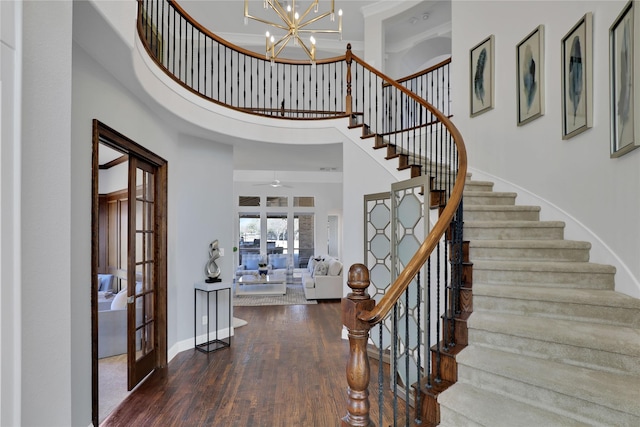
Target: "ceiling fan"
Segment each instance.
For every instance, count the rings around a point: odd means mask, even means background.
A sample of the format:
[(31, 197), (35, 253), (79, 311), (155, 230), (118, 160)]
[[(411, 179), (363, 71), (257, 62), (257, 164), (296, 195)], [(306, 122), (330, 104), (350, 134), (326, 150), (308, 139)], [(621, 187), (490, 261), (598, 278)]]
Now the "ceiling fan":
[(257, 186), (263, 186), (267, 185), (273, 188), (292, 188), (291, 186), (284, 184), (278, 179), (275, 176), (275, 171), (274, 174), (274, 179), (270, 182), (269, 183), (255, 184)]

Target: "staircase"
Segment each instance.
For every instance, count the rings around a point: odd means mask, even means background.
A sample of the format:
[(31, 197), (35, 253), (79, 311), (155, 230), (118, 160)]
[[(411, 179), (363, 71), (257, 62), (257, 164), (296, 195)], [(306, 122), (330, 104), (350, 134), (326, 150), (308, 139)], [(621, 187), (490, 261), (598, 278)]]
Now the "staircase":
[(469, 256), (473, 266), (473, 312), (468, 319), (468, 346), (457, 355), (458, 381), (439, 396), (441, 426), (640, 426), (640, 300), (614, 292), (614, 267), (589, 262), (590, 243), (563, 240), (564, 223), (539, 220), (540, 207), (515, 205), (516, 193), (495, 193), (491, 182), (467, 181), (464, 195), (464, 238), (469, 241)]

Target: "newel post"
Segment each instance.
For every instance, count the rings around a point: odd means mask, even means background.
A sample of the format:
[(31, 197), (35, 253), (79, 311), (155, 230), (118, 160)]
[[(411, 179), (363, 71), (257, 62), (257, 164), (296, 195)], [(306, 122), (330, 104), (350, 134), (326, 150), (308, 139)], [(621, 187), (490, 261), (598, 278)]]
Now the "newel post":
[(365, 427), (374, 426), (369, 413), (370, 407), (368, 386), (370, 378), (370, 369), (367, 348), (370, 326), (369, 324), (358, 319), (358, 313), (365, 311), (371, 311), (375, 305), (375, 300), (371, 299), (366, 291), (370, 283), (368, 268), (362, 264), (353, 264), (349, 270), (347, 283), (352, 292), (342, 299), (342, 321), (348, 331), (350, 353), (346, 368), (346, 373), (348, 386), (347, 391), (347, 414), (342, 420), (342, 427)]
[(351, 45), (349, 42), (347, 46), (346, 59), (346, 63), (347, 67), (346, 74), (346, 93), (345, 108), (347, 115), (351, 116), (352, 112), (352, 81), (351, 72), (352, 56)]

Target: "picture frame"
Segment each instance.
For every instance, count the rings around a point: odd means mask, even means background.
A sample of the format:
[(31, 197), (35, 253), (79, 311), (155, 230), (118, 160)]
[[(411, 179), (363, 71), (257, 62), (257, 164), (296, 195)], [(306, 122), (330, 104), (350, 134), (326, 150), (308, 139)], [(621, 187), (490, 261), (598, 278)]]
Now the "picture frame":
[(639, 128), (640, 112), (640, 81), (636, 75), (640, 70), (640, 43), (637, 42), (640, 25), (640, 5), (635, 1), (631, 0), (624, 7), (610, 28), (609, 32), (610, 44), (610, 134), (611, 143), (610, 156), (614, 158), (624, 155), (640, 146), (640, 132)]
[(544, 58), (544, 25), (539, 25), (520, 42), (516, 45), (517, 113), (517, 125), (521, 126), (534, 120), (544, 115), (544, 77), (545, 73)]
[(593, 123), (593, 58), (592, 12), (588, 12), (576, 23), (562, 39), (561, 44), (562, 60), (562, 139), (566, 140), (592, 127)]
[(491, 35), (470, 49), (470, 116), (474, 117), (486, 112), (494, 108), (494, 35)]

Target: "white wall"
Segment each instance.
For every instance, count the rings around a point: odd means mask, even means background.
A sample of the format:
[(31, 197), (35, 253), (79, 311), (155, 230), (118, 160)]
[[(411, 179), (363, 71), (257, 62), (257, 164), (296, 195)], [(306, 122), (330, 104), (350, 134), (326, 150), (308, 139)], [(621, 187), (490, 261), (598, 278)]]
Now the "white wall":
[(21, 353), (20, 316), (20, 259), (20, 166), (17, 160), (20, 154), (21, 74), (22, 45), (20, 36), (22, 3), (3, 1), (0, 5), (0, 200), (0, 382), (0, 425), (20, 425), (20, 357)]
[[(205, 267), (209, 259), (209, 243), (218, 238), (220, 248), (225, 250), (225, 255), (216, 262), (221, 269), (221, 279), (225, 282), (229, 282), (233, 279), (232, 232), (234, 206), (232, 188), (233, 166), (233, 151), (231, 146), (180, 134), (178, 138), (179, 147), (174, 160), (169, 166), (169, 184), (170, 192), (169, 203), (176, 213), (170, 225), (175, 232), (169, 243), (170, 258), (175, 258), (175, 272), (169, 285), (168, 299), (170, 303), (169, 322), (170, 326), (169, 343), (169, 356), (173, 357), (177, 352), (193, 347), (193, 337), (194, 283), (205, 279)], [(223, 297), (220, 293), (221, 304)]]
[[(179, 134), (165, 121), (157, 116), (117, 82), (92, 58), (75, 44), (74, 57), (74, 121), (78, 140), (84, 140), (83, 147), (84, 157), (77, 162), (90, 165), (90, 152), (91, 119), (97, 118), (168, 161), (168, 344), (171, 356), (176, 353), (171, 347), (193, 337), (193, 283), (204, 279), (204, 267), (208, 259), (208, 245), (215, 238), (219, 239), (221, 247), (231, 247), (232, 203), (232, 149), (229, 145)], [(232, 259), (225, 257), (218, 263), (224, 271), (231, 271)], [(90, 185), (91, 178), (88, 174), (86, 184)]]
[[(366, 150), (373, 151), (367, 144), (362, 145), (352, 142), (343, 144), (343, 163), (344, 167), (343, 204), (344, 219), (343, 232), (345, 295), (350, 291), (346, 284), (349, 268), (354, 264), (364, 262), (364, 195), (369, 194), (390, 191), (392, 182), (396, 182), (398, 178), (384, 168), (372, 157), (365, 154)], [(392, 164), (398, 161), (394, 159), (386, 162)]]
[[(608, 30), (627, 1), (560, 1), (550, 2), (528, 1), (453, 1), (452, 5), (453, 21), (453, 95), (454, 121), (466, 139), (470, 164), (476, 171), (473, 178), (498, 178), (495, 189), (515, 189), (519, 191), (518, 204), (535, 204), (543, 207), (541, 215), (544, 219), (567, 220), (566, 238), (592, 242), (591, 261), (616, 265), (616, 289), (640, 298), (640, 150), (636, 150), (618, 159), (609, 159), (609, 107)], [(585, 13), (593, 11), (593, 75), (594, 127), (568, 140), (561, 139), (561, 46), (560, 41)], [(545, 115), (521, 127), (516, 126), (515, 46), (539, 24), (545, 25)], [(491, 34), (495, 34), (495, 109), (474, 118), (469, 118), (469, 49)]]
[[(72, 80), (71, 18), (72, 2), (23, 2), (23, 75), (21, 162), (21, 279), (19, 285), (23, 302), (19, 309), (21, 317), (21, 360), (20, 373), (21, 425), (49, 425), (53, 426), (87, 424), (89, 420), (90, 403), (83, 408), (76, 408), (74, 398), (83, 394), (90, 396), (89, 380), (81, 381), (79, 374), (90, 366), (89, 325), (89, 310), (84, 310), (85, 317), (75, 310), (74, 304), (77, 298), (70, 285), (77, 276), (74, 257), (77, 250), (72, 244), (72, 181), (76, 176), (72, 166), (71, 98)], [(89, 300), (88, 286), (78, 292)], [(85, 272), (91, 265), (87, 259)], [(73, 227), (82, 227), (83, 221)], [(87, 232), (87, 244), (91, 235)]]

